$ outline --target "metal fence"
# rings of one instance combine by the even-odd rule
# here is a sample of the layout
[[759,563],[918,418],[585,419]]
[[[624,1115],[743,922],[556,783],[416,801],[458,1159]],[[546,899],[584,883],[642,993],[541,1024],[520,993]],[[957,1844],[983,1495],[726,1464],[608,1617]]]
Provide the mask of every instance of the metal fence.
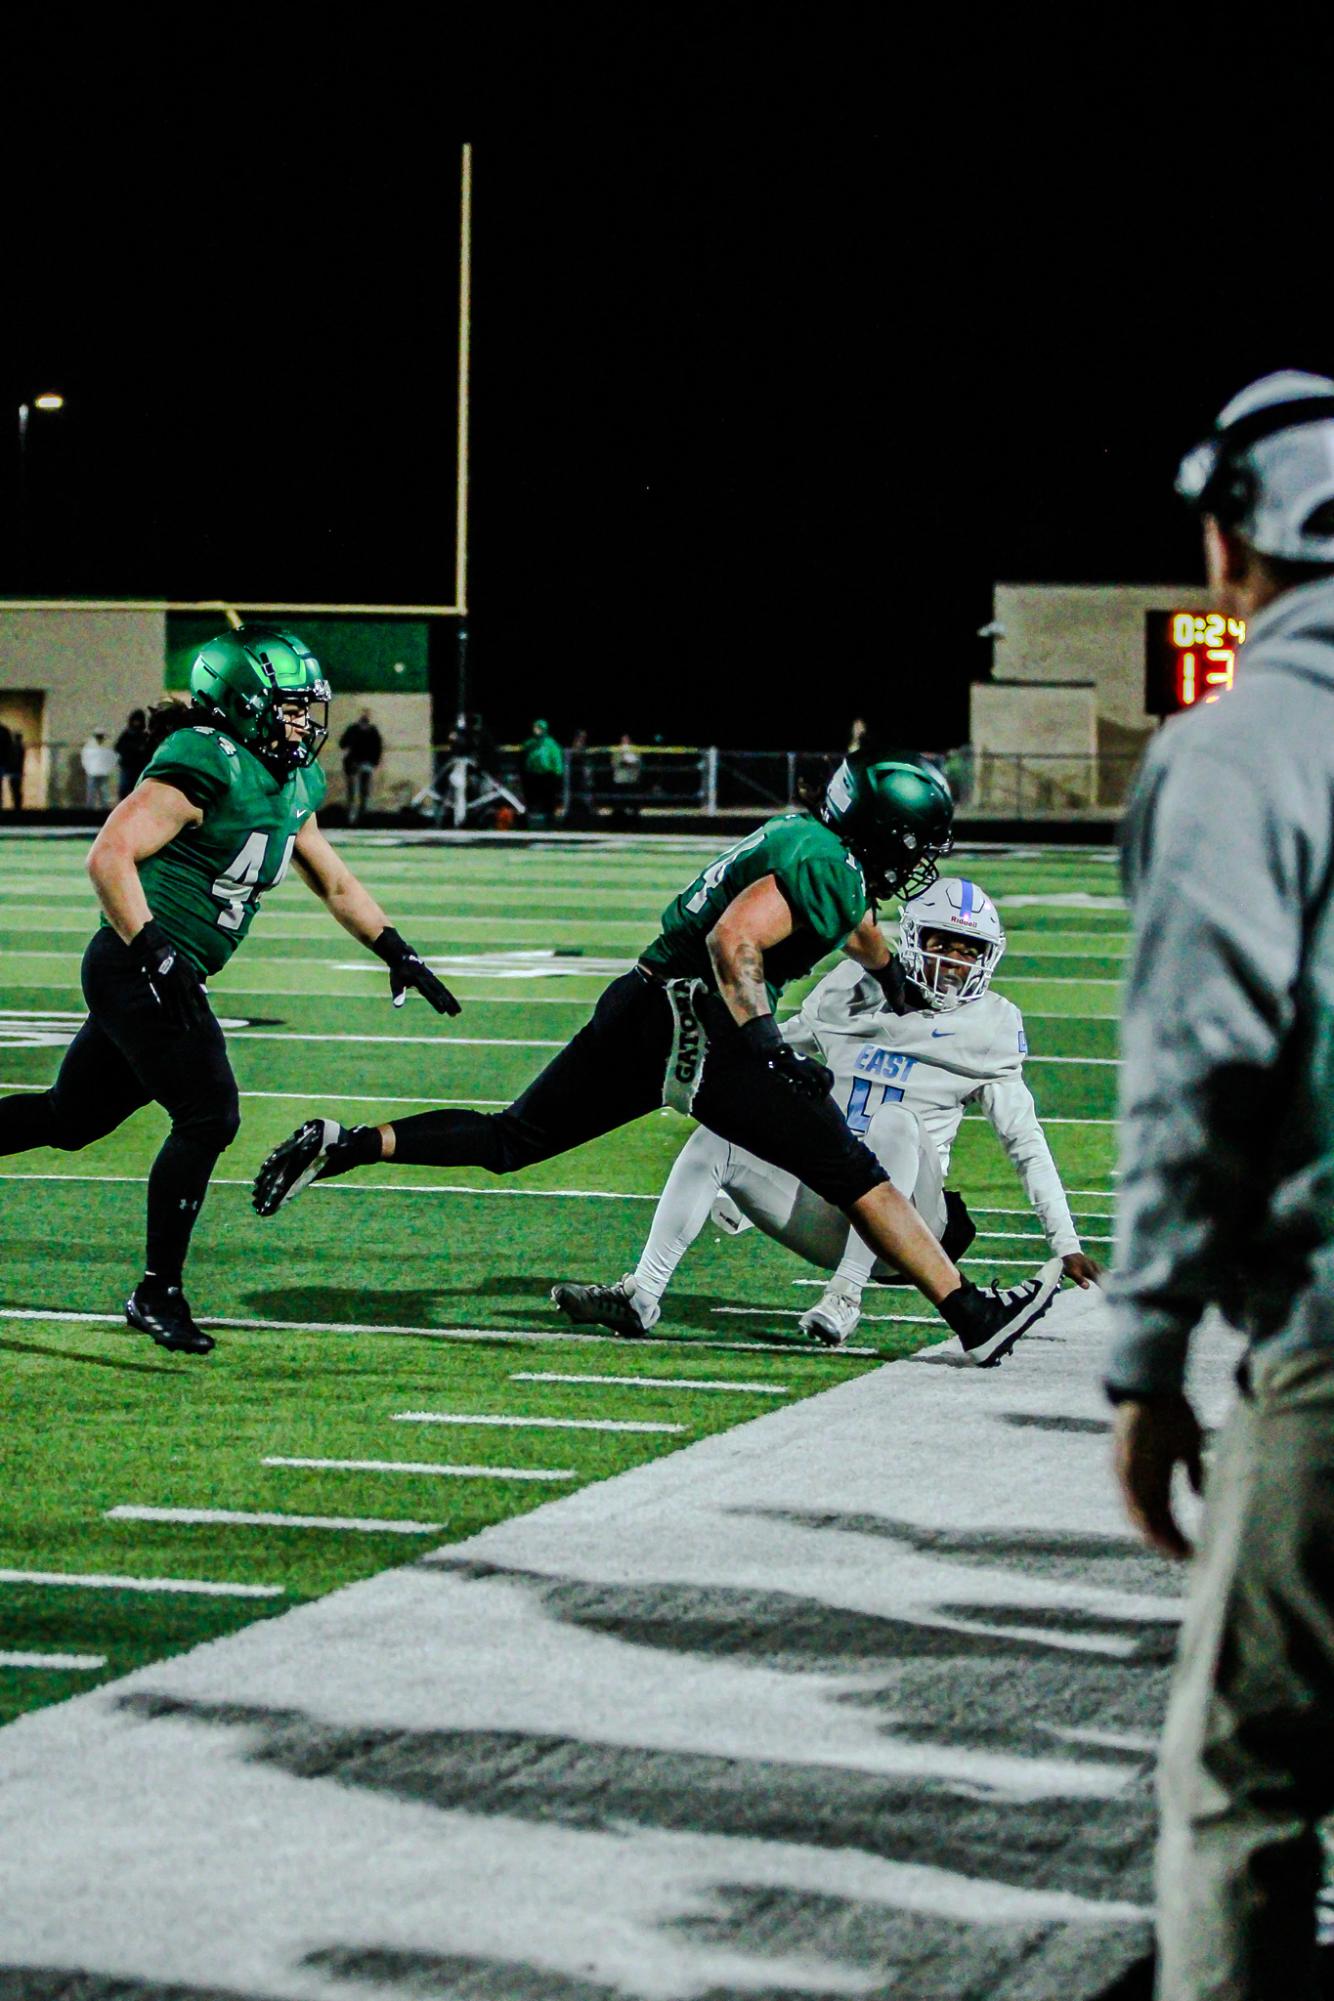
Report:
[[[816,801],[840,753],[802,751],[734,751],[705,746],[619,745],[567,750],[557,812],[572,827],[674,814],[745,817]],[[1087,815],[1113,817],[1123,803],[1140,754],[1131,752],[1096,756],[979,752],[967,745],[940,755],[960,810],[977,816],[1051,818]],[[443,745],[432,752],[433,777],[425,787],[382,771],[372,789],[368,809],[430,824],[490,826],[522,818],[526,805],[517,747],[500,747],[489,770],[466,766]],[[81,768],[79,744],[52,742],[26,750],[21,803],[29,808],[97,809],[99,801]],[[347,792],[337,758],[326,761],[331,806],[342,806]],[[100,806],[114,805],[120,791],[114,770],[101,789]],[[0,773],[0,811],[16,804],[13,781]]]

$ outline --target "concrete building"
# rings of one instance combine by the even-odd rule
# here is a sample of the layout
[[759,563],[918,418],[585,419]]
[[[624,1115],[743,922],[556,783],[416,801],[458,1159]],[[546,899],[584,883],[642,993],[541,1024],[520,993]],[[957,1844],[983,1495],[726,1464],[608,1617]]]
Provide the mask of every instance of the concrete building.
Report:
[[994,595],[992,675],[972,689],[970,740],[973,750],[972,807],[998,813],[1024,811],[1106,816],[1118,811],[1130,777],[1171,696],[1162,697],[1162,664],[1154,652],[1165,614],[1201,613],[1208,603],[1202,585],[1051,585],[998,583]]
[[[130,712],[185,689],[193,650],[226,623],[221,610],[163,604],[0,600],[0,723],[22,731],[26,748],[24,804],[36,808],[82,801],[78,749],[94,729],[103,729],[113,742]],[[334,690],[329,743],[323,755],[332,803],[340,803],[345,792],[337,739],[364,707],[369,707],[385,741],[385,753],[372,802],[380,809],[396,809],[429,780],[431,766],[431,705],[428,668],[428,621],[422,617],[307,613],[254,613],[295,627],[325,665]]]

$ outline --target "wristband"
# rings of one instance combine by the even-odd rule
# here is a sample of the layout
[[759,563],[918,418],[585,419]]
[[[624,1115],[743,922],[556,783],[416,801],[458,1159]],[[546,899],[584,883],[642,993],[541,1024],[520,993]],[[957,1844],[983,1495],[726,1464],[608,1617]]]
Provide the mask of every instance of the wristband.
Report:
[[771,1013],[753,1018],[740,1025],[741,1033],[749,1046],[757,1055],[766,1056],[779,1049],[786,1047],[774,1017]]
[[369,949],[385,963],[391,965],[413,955],[411,949],[393,927],[386,927],[373,942]]

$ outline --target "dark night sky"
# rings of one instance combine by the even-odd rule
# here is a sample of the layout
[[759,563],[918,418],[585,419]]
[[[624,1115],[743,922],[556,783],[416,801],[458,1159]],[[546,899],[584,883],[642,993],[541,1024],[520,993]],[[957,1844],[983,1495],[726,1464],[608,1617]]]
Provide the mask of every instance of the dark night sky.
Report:
[[9,129],[4,371],[11,400],[53,382],[70,407],[31,431],[28,550],[14,533],[17,449],[10,443],[0,592],[412,602],[452,598],[456,143],[475,142],[472,625],[476,697],[503,735],[540,708],[559,728],[739,744],[833,744],[858,712],[907,740],[936,745],[962,737],[994,580],[1173,580],[1196,573],[1193,533],[1169,494],[1175,456],[1239,383],[1274,365],[1334,368],[1327,219],[1330,158],[1304,150],[1325,129],[1330,43],[1207,53],[1159,28],[1141,50],[1127,21],[1053,29],[1044,15],[966,42],[955,20],[910,44],[886,9],[772,6],[561,16],[536,41],[528,14],[449,12],[446,35],[392,9],[285,44],[241,13],[191,13],[189,30],[117,27],[102,48],[78,42],[61,62],[25,50],[27,116]]

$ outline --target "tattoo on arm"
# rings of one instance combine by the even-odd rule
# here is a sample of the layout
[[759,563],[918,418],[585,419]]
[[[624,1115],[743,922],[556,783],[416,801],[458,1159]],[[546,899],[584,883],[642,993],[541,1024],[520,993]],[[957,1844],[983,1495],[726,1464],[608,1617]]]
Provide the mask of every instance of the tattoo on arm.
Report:
[[735,1019],[740,1023],[772,1012],[764,980],[763,954],[759,946],[749,940],[737,941],[725,955],[720,952],[712,954],[720,992]]

